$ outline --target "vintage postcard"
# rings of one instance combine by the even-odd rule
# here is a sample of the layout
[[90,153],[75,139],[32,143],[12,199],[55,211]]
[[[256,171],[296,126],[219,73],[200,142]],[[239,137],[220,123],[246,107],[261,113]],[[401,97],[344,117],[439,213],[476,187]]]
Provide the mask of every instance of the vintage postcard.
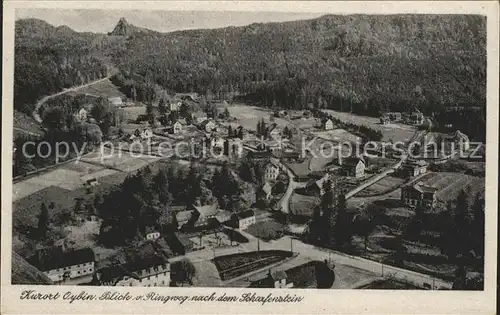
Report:
[[498,152],[499,2],[389,2],[157,1],[5,1],[4,8],[2,131],[2,314],[127,313],[219,314],[302,313],[494,314],[496,305]]

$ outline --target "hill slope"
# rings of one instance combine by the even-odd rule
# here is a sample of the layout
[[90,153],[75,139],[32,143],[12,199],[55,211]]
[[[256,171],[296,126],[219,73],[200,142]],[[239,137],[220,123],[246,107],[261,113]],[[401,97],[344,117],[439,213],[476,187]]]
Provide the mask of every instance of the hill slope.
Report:
[[47,276],[30,264],[28,262],[15,252],[12,252],[12,279],[11,277],[12,284],[25,284],[37,285],[52,284],[52,282]]
[[[106,58],[123,71],[139,75],[177,92],[188,91],[213,92],[222,96],[233,90],[249,94],[259,103],[270,105],[274,102],[283,107],[302,107],[308,104],[336,108],[345,101],[352,105],[351,110],[375,115],[382,110],[391,109],[401,110],[417,104],[421,108],[450,105],[485,106],[486,49],[486,33],[485,18],[480,16],[449,15],[388,15],[384,16],[360,15],[338,16],[328,15],[317,19],[291,22],[259,24],[210,30],[195,30],[161,33],[138,28],[121,19],[109,36],[85,33],[74,33],[68,38],[68,30],[53,33],[47,25],[34,26],[24,21],[16,22],[16,59],[27,59],[25,63],[16,63],[16,96],[21,99],[19,90],[29,88],[36,93],[41,88],[39,82],[53,73],[63,53],[96,60]],[[18,82],[17,78],[26,73],[25,68],[30,68],[30,72],[37,74],[29,83]],[[45,65],[48,58],[48,69],[33,69],[35,63]],[[24,53],[36,48],[36,55]]]

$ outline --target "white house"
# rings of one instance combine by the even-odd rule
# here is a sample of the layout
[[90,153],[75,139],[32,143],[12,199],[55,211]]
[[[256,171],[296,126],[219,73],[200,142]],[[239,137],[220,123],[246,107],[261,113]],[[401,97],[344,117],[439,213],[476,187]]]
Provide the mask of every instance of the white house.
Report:
[[75,117],[78,121],[83,122],[87,121],[88,115],[88,111],[84,108],[83,107],[79,109],[75,115]]
[[[78,278],[83,278],[81,277],[92,275],[94,272],[95,255],[91,248],[84,248],[79,250],[67,251],[67,252],[60,249],[55,249],[46,251],[43,253],[38,253],[33,265],[43,272],[55,283],[61,283],[71,278],[73,284],[78,283]],[[85,277],[81,282],[88,282],[89,280]]]
[[170,102],[169,106],[169,110],[172,111],[176,111],[180,110],[181,106],[182,106],[182,102],[180,101],[176,101],[178,102]]
[[217,148],[222,150],[224,149],[225,139],[220,136],[213,134],[206,134],[206,136],[207,146],[210,148]]
[[264,197],[267,200],[269,200],[272,194],[272,186],[267,182],[265,182],[259,189],[257,192],[257,199],[260,196]]
[[173,124],[172,129],[174,134],[177,134],[182,132],[182,124],[178,121],[177,121]]
[[436,196],[438,189],[434,187],[426,185],[420,182],[413,185],[407,185],[402,188],[401,200],[405,205],[412,206],[423,206],[427,208],[431,208],[434,207],[437,201]]
[[409,160],[404,164],[403,169],[410,175],[408,176],[414,177],[418,176],[427,172],[427,168],[428,164],[426,161],[422,160],[412,161]]
[[112,97],[108,98],[108,101],[112,104],[110,105],[118,106],[116,107],[121,106],[123,105],[122,99],[119,97]]
[[268,275],[267,279],[269,283],[269,287],[274,288],[292,288],[293,286],[293,282],[291,282],[287,281],[287,275],[285,271],[279,270],[273,270],[272,272],[270,269]]
[[142,130],[140,136],[143,140],[149,139],[153,137],[153,133],[151,129],[147,128],[146,128]]
[[410,117],[410,123],[412,123],[414,125],[422,125],[424,122],[424,118],[425,118],[423,114],[419,112],[413,112]]
[[253,224],[255,224],[256,220],[255,214],[253,210],[247,210],[239,212],[233,214],[232,218],[237,228],[241,229],[245,229],[249,226]]
[[470,141],[468,136],[458,130],[456,130],[453,134],[449,135],[448,136],[446,140],[448,140],[455,144],[457,149],[459,149],[463,151],[468,151],[470,147]]
[[334,127],[333,121],[330,119],[326,119],[322,122],[322,126],[324,130],[332,130]]
[[168,287],[170,284],[170,264],[166,258],[158,256],[152,256],[139,259],[124,264],[107,267],[100,269],[96,272],[96,277],[101,284],[101,285],[112,286],[131,286],[154,287]]
[[347,176],[359,178],[364,176],[364,172],[366,167],[366,164],[363,158],[359,157],[350,157],[345,159],[345,161],[342,161],[342,166],[346,175]]
[[160,238],[161,235],[160,232],[155,229],[151,228],[147,228],[146,231],[146,239],[149,240],[155,240],[159,238]]
[[213,120],[209,119],[206,120],[201,123],[201,125],[202,127],[205,132],[210,133],[216,130],[216,124]]
[[281,130],[276,123],[272,123],[266,130],[266,134],[273,139],[278,140],[281,138]]
[[265,170],[264,177],[265,181],[272,181],[276,180],[280,172],[280,168],[278,164],[273,162],[274,161],[271,161],[266,165]]

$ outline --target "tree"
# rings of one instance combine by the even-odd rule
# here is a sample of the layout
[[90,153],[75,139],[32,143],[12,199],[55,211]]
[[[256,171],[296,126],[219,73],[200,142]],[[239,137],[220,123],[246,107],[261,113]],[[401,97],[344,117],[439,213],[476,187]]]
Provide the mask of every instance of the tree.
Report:
[[229,108],[225,108],[222,114],[222,118],[225,119],[229,119],[230,117],[230,113],[228,109]]
[[166,169],[160,169],[160,170],[155,176],[153,180],[155,185],[156,190],[157,190],[160,203],[166,205],[170,203],[172,199],[171,193],[169,191],[169,184],[167,174],[165,170]]
[[481,257],[484,256],[484,250],[485,228],[485,202],[483,197],[478,193],[472,206],[473,216],[473,220],[471,224],[471,235],[472,247],[476,255]]
[[38,229],[37,227],[38,234],[41,238],[45,238],[47,234],[49,227],[49,215],[48,210],[44,202],[41,205],[40,213],[38,217]]
[[371,204],[363,209],[355,216],[354,221],[356,233],[357,234],[363,237],[364,243],[364,251],[366,252],[367,250],[369,238],[376,226],[375,218],[375,214],[378,209]]
[[337,207],[337,220],[335,224],[335,234],[336,244],[339,248],[347,245],[350,243],[352,235],[351,232],[352,231],[351,222],[346,211],[346,199],[344,194],[340,194],[338,198]]
[[106,120],[111,120],[112,110],[108,100],[102,97],[101,97],[97,99],[96,104],[92,107],[91,112],[92,117],[100,124]]
[[165,115],[167,112],[167,108],[165,102],[166,101],[162,98],[161,98],[158,104],[158,108],[159,112],[161,115]]
[[45,111],[43,117],[43,124],[50,130],[54,130],[58,131],[62,130],[66,127],[66,123],[69,116],[66,110],[63,109],[59,107],[53,107],[55,108],[50,108]]
[[173,262],[171,265],[171,274],[172,286],[175,286],[179,284],[182,286],[186,283],[193,285],[193,279],[196,274],[196,268],[189,259],[183,258],[182,260]]

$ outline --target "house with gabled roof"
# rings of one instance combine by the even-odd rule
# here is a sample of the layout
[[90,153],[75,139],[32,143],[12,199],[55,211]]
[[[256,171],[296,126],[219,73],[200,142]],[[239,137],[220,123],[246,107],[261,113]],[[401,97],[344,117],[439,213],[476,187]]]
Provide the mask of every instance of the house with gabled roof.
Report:
[[334,128],[334,124],[332,120],[330,118],[326,118],[321,121],[321,125],[323,130],[332,130]]
[[341,161],[342,168],[346,176],[354,177],[359,178],[364,176],[364,172],[366,167],[366,165],[365,161],[363,157],[359,157],[353,156],[354,157],[349,157],[342,160]]
[[262,185],[261,185],[257,191],[257,199],[263,198],[267,200],[269,200],[272,194],[272,186],[267,182],[266,182]]
[[415,207],[419,206],[423,206],[427,208],[431,208],[435,206],[437,201],[436,196],[438,189],[434,187],[426,185],[421,182],[414,184],[410,184],[402,187],[401,201],[406,205]]
[[428,163],[426,161],[422,160],[407,160],[403,165],[402,170],[406,172],[410,177],[414,177],[418,176],[427,172]]
[[202,129],[203,130],[208,133],[210,133],[217,130],[216,126],[217,127],[216,123],[211,119],[206,119],[208,120],[204,120],[200,125]]
[[52,249],[44,251],[43,254],[35,255],[29,262],[36,267],[51,279],[55,283],[60,283],[71,279],[73,283],[78,283],[78,279],[82,279],[83,283],[89,281],[83,277],[92,275],[94,271],[95,257],[93,250],[90,248],[84,248],[76,250],[66,251],[59,248],[52,248]]
[[172,130],[173,134],[178,134],[182,132],[183,125],[182,124],[178,119],[172,126]]
[[[117,264],[102,268],[96,271],[95,280],[98,284],[109,286],[124,286],[161,287],[168,287],[170,284],[170,265],[168,261],[168,257],[163,253],[158,252],[153,249],[153,251],[149,251],[143,254],[130,258],[126,263]],[[148,246],[151,244],[147,244],[143,246]]]
[[245,229],[249,226],[253,224],[255,224],[256,220],[255,213],[253,210],[249,209],[247,210],[238,212],[233,214],[231,218],[236,227],[240,229]]
[[269,270],[267,278],[267,282],[268,282],[270,288],[290,288],[294,287],[292,282],[288,282],[288,278],[286,272],[282,270]]
[[280,168],[281,169],[279,164],[275,162],[271,159],[267,164],[265,168],[264,175],[265,182],[266,181],[272,181],[276,180],[280,172]]
[[276,123],[272,123],[266,128],[266,132],[265,132],[268,138],[269,137],[273,139],[280,139],[281,137],[281,131],[277,124]]

